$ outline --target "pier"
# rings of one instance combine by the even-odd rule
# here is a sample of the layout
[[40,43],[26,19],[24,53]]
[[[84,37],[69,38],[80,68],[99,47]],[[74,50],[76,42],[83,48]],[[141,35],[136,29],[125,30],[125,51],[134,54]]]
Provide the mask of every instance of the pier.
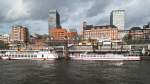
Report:
[[59,54],[60,58],[67,58],[68,59],[70,54],[83,53],[87,52],[91,52],[103,54],[108,53],[115,53],[113,54],[119,53],[117,54],[125,53],[129,53],[130,50],[128,49],[122,48],[124,49],[116,48],[118,49],[114,48],[107,48],[95,49],[94,50],[92,46],[67,46],[69,47],[63,46],[56,46],[54,47],[57,53]]

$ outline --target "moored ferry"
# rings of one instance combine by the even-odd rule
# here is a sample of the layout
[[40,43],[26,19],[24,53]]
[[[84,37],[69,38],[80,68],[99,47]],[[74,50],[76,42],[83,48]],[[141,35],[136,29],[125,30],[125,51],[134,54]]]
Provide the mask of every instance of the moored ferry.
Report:
[[88,54],[82,54],[70,55],[70,58],[73,60],[105,60],[103,61],[108,60],[121,60],[124,61],[122,60],[132,61],[136,61],[141,60],[141,57],[139,56],[127,56],[120,54],[93,54],[95,53],[91,54],[90,53]]
[[7,60],[5,59],[9,59],[12,60],[10,59],[14,60],[12,59],[17,60],[23,59],[34,60],[54,60],[58,58],[58,57],[57,53],[53,50],[45,49],[41,50],[25,50],[21,51],[13,50],[0,50],[2,52],[0,53],[1,59]]

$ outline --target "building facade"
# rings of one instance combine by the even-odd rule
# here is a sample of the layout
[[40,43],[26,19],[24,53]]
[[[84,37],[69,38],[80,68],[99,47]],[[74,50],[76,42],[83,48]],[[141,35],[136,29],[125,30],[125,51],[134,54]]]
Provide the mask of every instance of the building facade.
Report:
[[9,43],[10,41],[10,35],[8,34],[3,34],[1,35],[0,36],[0,40],[4,42],[5,43]]
[[77,32],[67,32],[67,35],[65,36],[67,36],[69,40],[76,40],[77,38]]
[[65,40],[67,32],[67,30],[62,28],[53,28],[49,30],[49,31],[51,38],[49,39],[54,40]]
[[123,40],[126,34],[127,35],[129,32],[129,30],[118,30],[118,39],[123,42]]
[[117,28],[120,30],[124,30],[125,25],[124,27],[125,23],[125,10],[114,10],[111,12],[110,19],[110,25],[114,25],[118,27]]
[[77,41],[78,35],[77,31],[68,31],[67,34],[68,44],[75,44],[79,41]]
[[101,42],[105,40],[114,41],[118,40],[118,31],[117,27],[112,25],[100,26],[86,25],[84,25],[83,28],[83,36],[84,40],[92,39],[96,39],[97,41]]
[[132,27],[129,31],[129,36],[130,40],[144,40],[144,36],[143,29],[142,29],[139,27]]
[[37,34],[34,34],[30,35],[30,41],[31,41],[29,45],[28,44],[28,49],[36,50],[43,49],[47,49],[48,45],[47,44],[47,36]]
[[50,31],[49,31],[51,35],[50,42],[50,44],[56,45],[54,44],[59,45],[65,45],[65,42],[67,42],[67,44],[73,44],[77,43],[77,37],[78,35],[76,31],[67,31],[66,29],[62,28],[52,28],[54,29],[50,29]]
[[149,42],[150,42],[150,21],[148,24],[143,26],[144,39]]
[[10,34],[10,42],[12,42],[12,43],[17,41],[22,43],[26,43],[29,42],[29,32],[27,27],[18,25],[17,26],[13,26]]
[[150,22],[148,25],[144,25],[143,28],[137,27],[132,27],[129,31],[129,39],[134,42],[131,43],[150,43]]

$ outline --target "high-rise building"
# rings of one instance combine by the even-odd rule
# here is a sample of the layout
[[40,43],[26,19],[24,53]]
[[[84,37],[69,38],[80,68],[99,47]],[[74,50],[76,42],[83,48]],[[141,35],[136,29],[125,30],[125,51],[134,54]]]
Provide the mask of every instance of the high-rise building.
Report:
[[125,20],[125,10],[114,10],[111,12],[110,19],[110,25],[113,25],[118,26],[116,27],[120,30],[124,30]]
[[17,41],[22,43],[26,43],[29,42],[29,35],[28,28],[27,27],[16,25],[18,26],[13,26],[11,31],[10,38],[10,42],[12,42],[12,43]]
[[58,10],[49,10],[49,14],[48,23],[49,29],[54,28],[60,28],[60,16],[58,12],[56,11]]

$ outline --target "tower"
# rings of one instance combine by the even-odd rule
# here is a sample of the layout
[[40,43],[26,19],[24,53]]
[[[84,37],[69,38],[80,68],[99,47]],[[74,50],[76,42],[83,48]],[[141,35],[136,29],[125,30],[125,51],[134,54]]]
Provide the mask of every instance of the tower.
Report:
[[119,30],[124,30],[125,20],[125,10],[114,10],[111,12],[110,19],[110,25],[114,25],[118,27]]
[[49,10],[48,24],[49,29],[54,28],[60,28],[60,16],[58,12],[56,11],[58,10]]

